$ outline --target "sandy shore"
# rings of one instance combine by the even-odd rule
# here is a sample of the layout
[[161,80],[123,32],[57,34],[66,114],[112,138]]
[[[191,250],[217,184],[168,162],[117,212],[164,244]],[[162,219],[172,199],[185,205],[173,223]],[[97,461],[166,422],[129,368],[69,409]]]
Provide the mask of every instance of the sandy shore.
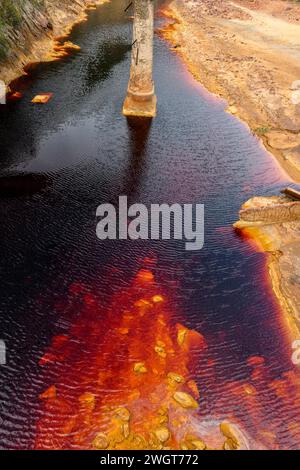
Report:
[[[181,1],[174,0],[162,10],[162,14],[171,20],[160,33],[173,44],[174,48],[181,56],[193,74],[207,89],[228,101],[228,111],[245,121],[250,127],[263,141],[267,149],[275,155],[282,166],[295,181],[300,182],[300,5],[287,1],[217,1],[203,0]],[[300,220],[294,220],[286,222],[272,217],[268,221],[253,223],[240,220],[236,225],[254,239],[261,249],[269,254],[268,268],[274,292],[285,313],[283,321],[291,340],[300,339],[300,319],[298,310],[300,303]],[[261,207],[287,202],[287,198],[276,197],[272,198],[254,198],[246,203],[244,207],[250,208]]]
[[[247,123],[256,134],[263,139],[266,146],[279,160],[281,164],[293,179],[300,182],[300,92],[300,58],[300,5],[287,1],[219,1],[203,0],[181,1],[174,0],[162,10],[163,14],[171,19],[171,23],[162,31],[164,37],[170,40],[189,67],[194,76],[210,91],[226,99],[229,104],[228,111],[238,116]],[[294,105],[296,99],[299,103]]]

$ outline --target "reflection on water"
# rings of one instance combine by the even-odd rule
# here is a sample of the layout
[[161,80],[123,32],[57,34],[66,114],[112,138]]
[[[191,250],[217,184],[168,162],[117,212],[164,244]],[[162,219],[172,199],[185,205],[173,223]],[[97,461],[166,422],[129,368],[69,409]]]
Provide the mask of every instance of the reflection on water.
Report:
[[127,175],[126,194],[130,197],[134,191],[139,185],[139,178],[142,172],[145,162],[147,141],[148,139],[152,123],[152,119],[127,118],[127,122],[128,126],[130,143],[130,153],[131,155],[129,165],[127,171]]
[[[278,308],[266,281],[265,257],[230,229],[241,204],[253,194],[271,194],[285,183],[285,176],[244,125],[225,112],[223,103],[210,95],[191,78],[177,56],[159,38],[155,40],[155,74],[159,114],[146,129],[124,119],[120,112],[127,87],[130,59],[130,23],[124,15],[122,2],[114,1],[91,13],[89,21],[76,27],[70,39],[81,46],[81,51],[52,64],[41,65],[35,69],[33,76],[18,84],[25,97],[1,110],[0,130],[1,177],[23,173],[45,178],[46,186],[30,194],[0,194],[2,225],[0,254],[1,258],[1,338],[7,342],[8,365],[1,368],[1,414],[0,441],[3,448],[51,447],[56,445],[82,447],[90,445],[95,436],[95,418],[101,416],[104,433],[108,434],[108,420],[114,417],[103,410],[113,400],[112,406],[129,406],[123,383],[133,377],[131,366],[144,354],[147,361],[157,357],[146,345],[174,341],[177,323],[205,338],[206,348],[195,347],[195,355],[175,362],[187,381],[195,381],[189,393],[200,403],[196,423],[218,423],[224,419],[236,422],[253,442],[266,447],[296,448],[299,444],[299,380],[290,360],[290,348]],[[204,203],[206,208],[205,247],[201,252],[186,252],[182,241],[133,242],[129,241],[100,242],[95,235],[97,205],[106,202],[116,203],[121,194],[129,195],[129,203]],[[134,282],[146,259],[154,260],[150,268],[158,294],[167,297],[167,321],[163,339],[158,339],[155,314],[140,318],[133,301],[137,292],[150,301],[152,289],[139,291]],[[31,98],[41,92],[53,92],[53,99],[45,106],[32,105]],[[128,309],[135,315],[129,321],[132,334],[119,336]],[[112,377],[94,385],[94,381],[103,368]],[[47,407],[51,408],[52,442],[48,440]],[[96,394],[95,413],[79,412],[94,403],[92,396],[84,393]],[[67,439],[61,437],[61,430],[66,424]],[[79,436],[76,445],[72,433],[74,428]],[[166,377],[158,373],[163,384]]]
[[122,39],[116,37],[116,43],[112,43],[108,41],[100,44],[97,49],[95,56],[91,56],[90,60],[86,63],[86,75],[84,83],[89,87],[91,87],[95,84],[102,80],[105,80],[109,78],[111,69],[117,64],[124,59],[126,55],[131,48],[129,44],[123,44],[120,42]]

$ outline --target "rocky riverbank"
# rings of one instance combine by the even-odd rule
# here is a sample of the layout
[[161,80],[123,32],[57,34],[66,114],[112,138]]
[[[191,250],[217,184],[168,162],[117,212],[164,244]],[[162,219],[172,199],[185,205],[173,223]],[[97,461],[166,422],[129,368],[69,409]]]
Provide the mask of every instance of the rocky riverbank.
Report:
[[[72,26],[76,23],[82,21],[86,18],[86,10],[95,8],[97,4],[104,3],[105,0],[95,0],[93,3],[89,0],[26,0],[22,1],[16,0],[0,0],[0,78],[7,86],[15,79],[24,74],[24,67],[31,63],[53,60],[62,54],[63,46],[63,38],[67,36]],[[66,43],[66,49],[72,48],[72,44]],[[61,41],[57,45],[57,40]]]
[[254,197],[244,204],[240,213],[240,219],[235,225],[236,228],[241,230],[256,241],[262,250],[270,254],[269,263],[269,271],[271,278],[274,291],[282,307],[287,314],[284,319],[285,325],[284,325],[291,336],[290,340],[293,341],[300,338],[300,318],[299,314],[300,294],[300,202],[286,196],[275,196],[273,197]]
[[294,2],[277,0],[264,2],[259,0],[229,1],[194,0],[180,1],[174,0],[161,11],[171,21],[161,32],[174,46],[196,78],[210,91],[228,100],[228,111],[244,120],[279,160],[281,164],[293,179],[300,181],[300,26],[300,5]]
[[[226,1],[196,0],[182,1],[173,0],[161,13],[170,20],[160,33],[173,44],[175,52],[180,54],[193,74],[207,89],[228,101],[227,111],[243,119],[279,161],[282,166],[295,181],[300,181],[300,5],[294,2],[277,0],[265,2],[258,0]],[[255,240],[263,251],[270,253],[268,265],[274,291],[281,305],[287,313],[284,320],[288,332],[294,340],[300,338],[300,321],[298,309],[300,304],[300,202],[294,202],[286,196],[274,196],[273,198],[255,197],[245,203],[240,213],[240,221],[235,224],[236,228]]]

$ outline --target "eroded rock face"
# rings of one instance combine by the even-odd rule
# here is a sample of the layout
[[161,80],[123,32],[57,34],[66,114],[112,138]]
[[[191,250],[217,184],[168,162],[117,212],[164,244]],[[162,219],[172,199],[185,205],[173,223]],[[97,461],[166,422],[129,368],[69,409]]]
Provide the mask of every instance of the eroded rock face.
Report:
[[266,137],[270,146],[270,147],[281,150],[285,150],[292,149],[299,146],[300,144],[300,138],[299,134],[290,133],[286,132],[285,133],[277,131],[271,131],[267,133],[266,132]]
[[294,221],[300,220],[300,201],[293,201],[291,202],[284,199],[280,200],[280,198],[277,203],[269,204],[265,204],[263,199],[261,202],[261,205],[257,205],[240,210],[240,218],[242,221],[253,222],[274,223],[278,223]]

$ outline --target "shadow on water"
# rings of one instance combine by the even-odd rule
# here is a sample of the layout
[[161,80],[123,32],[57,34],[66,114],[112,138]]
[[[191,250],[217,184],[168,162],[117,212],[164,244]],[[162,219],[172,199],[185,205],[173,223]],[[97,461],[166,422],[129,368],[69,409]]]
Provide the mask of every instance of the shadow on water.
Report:
[[127,118],[128,130],[130,137],[130,158],[125,187],[124,188],[124,194],[128,195],[129,197],[134,195],[134,191],[138,188],[142,174],[146,152],[147,143],[152,123],[152,119],[136,118],[131,117]]
[[131,46],[127,44],[123,44],[118,40],[114,43],[109,42],[111,41],[106,41],[100,44],[97,49],[94,56],[91,56],[86,65],[86,71],[85,82],[88,87],[93,86],[101,81],[109,78],[111,70],[115,67],[114,66],[123,60],[128,52],[131,48]]
[[31,195],[39,192],[45,189],[51,183],[49,177],[43,174],[39,174],[35,173],[31,174],[29,173],[25,174],[10,175],[4,176],[0,176],[0,198],[5,197],[10,197]]

